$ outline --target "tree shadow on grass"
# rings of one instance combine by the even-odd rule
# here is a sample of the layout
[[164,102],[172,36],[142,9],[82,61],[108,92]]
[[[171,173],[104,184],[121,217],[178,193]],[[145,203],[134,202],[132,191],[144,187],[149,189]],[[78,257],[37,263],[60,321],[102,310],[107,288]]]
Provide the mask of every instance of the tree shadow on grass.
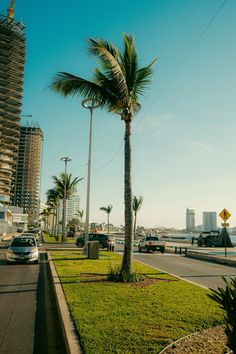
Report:
[[[112,284],[116,283],[125,284],[125,283],[126,282],[118,281],[113,281],[108,279],[108,274],[88,273],[83,273],[78,276],[67,276],[69,277],[64,276],[64,278],[77,278],[78,280],[71,281],[71,280],[67,281],[62,279],[60,284],[79,284],[77,283],[84,284],[88,283],[93,284],[101,283],[108,284]],[[169,283],[170,282],[176,282],[180,280],[178,279],[173,279],[158,277],[152,277],[146,276],[143,280],[135,282],[127,282],[126,284],[129,284],[135,287],[135,286],[140,287],[145,287],[156,283],[165,282]]]
[[57,258],[55,259],[54,257],[53,262],[62,261],[76,261],[74,260],[79,261],[89,260],[87,259],[89,258],[81,258],[75,257],[77,258]]
[[83,275],[87,276],[91,275],[92,276],[106,276],[109,274],[103,273],[80,273],[77,275],[73,275],[69,276],[71,275],[65,276],[60,276],[60,280],[62,278],[76,278],[82,276],[80,275],[84,276]]

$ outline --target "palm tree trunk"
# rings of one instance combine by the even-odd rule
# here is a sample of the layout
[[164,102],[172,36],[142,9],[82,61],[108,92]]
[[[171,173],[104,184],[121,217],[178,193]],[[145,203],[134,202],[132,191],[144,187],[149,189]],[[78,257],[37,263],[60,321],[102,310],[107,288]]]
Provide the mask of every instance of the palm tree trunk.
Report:
[[125,163],[124,167],[125,171],[124,182],[124,186],[125,218],[125,241],[123,258],[122,263],[122,271],[128,274],[132,273],[132,261],[133,245],[133,234],[132,230],[133,226],[132,200],[132,190],[131,167],[131,122],[129,119],[125,121]]
[[54,205],[52,212],[52,221],[51,234],[53,235],[54,234],[54,230],[55,218],[55,207]]
[[64,198],[63,203],[63,218],[62,233],[62,237],[61,241],[64,242],[65,242],[66,236],[66,198]]
[[56,236],[57,225],[58,213],[58,206],[56,202],[55,209],[55,221],[54,225],[53,236]]
[[109,212],[108,214],[108,235],[109,233]]
[[134,212],[134,231],[133,229],[134,236],[134,240],[136,240],[136,226],[137,214],[138,213]]
[[59,225],[58,227],[59,221],[59,203],[57,203],[56,210],[56,220],[55,231],[55,235],[57,239],[59,237],[58,232],[59,234]]

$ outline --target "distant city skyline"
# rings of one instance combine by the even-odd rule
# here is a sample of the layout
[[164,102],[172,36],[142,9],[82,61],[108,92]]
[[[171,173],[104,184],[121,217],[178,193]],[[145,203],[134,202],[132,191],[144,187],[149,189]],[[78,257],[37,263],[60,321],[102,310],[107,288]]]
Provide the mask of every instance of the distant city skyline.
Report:
[[[147,95],[141,99],[142,109],[134,119],[132,139],[133,155],[133,195],[143,195],[143,204],[138,216],[138,225],[149,226],[162,225],[185,229],[185,212],[187,206],[195,210],[196,225],[202,224],[202,211],[215,210],[218,214],[225,207],[233,214],[229,221],[231,227],[236,226],[236,167],[233,161],[233,154],[236,149],[235,133],[236,129],[235,83],[236,79],[235,65],[236,49],[234,42],[236,31],[235,13],[236,5],[235,1],[209,0],[148,1],[122,1],[114,8],[108,0],[90,1],[89,5],[73,0],[68,4],[61,0],[35,2],[33,12],[27,0],[15,2],[15,18],[26,24],[26,60],[23,105],[23,114],[32,114],[32,121],[38,121],[45,135],[44,144],[41,201],[46,202],[45,192],[53,185],[51,176],[63,172],[62,156],[72,157],[68,170],[73,176],[84,177],[78,188],[81,208],[85,210],[88,143],[88,111],[82,108],[80,98],[64,99],[48,89],[52,77],[61,70],[89,78],[96,63],[87,54],[86,38],[106,38],[120,48],[122,32],[134,33],[141,67],[155,58],[159,59],[154,70],[153,82]],[[102,205],[112,204],[111,223],[118,225],[124,224],[123,175],[123,123],[115,116],[98,108],[94,114],[90,221],[103,222],[104,218],[99,209]],[[0,14],[6,14],[10,1],[4,0],[0,2]]]

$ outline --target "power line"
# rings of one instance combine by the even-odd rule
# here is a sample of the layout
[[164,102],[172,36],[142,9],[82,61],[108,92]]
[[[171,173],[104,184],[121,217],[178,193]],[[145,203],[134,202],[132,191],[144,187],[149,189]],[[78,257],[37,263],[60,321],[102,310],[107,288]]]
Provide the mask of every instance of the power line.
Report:
[[[209,28],[222,10],[228,0],[223,0],[221,4],[216,11],[212,16],[205,27],[204,28],[197,39],[194,43],[192,47],[189,51],[185,56],[182,61],[177,67],[169,79],[153,102],[148,108],[145,112],[140,118],[136,125],[134,125],[133,130],[134,131],[141,122],[145,116],[155,104],[159,99],[161,95],[165,92],[169,85],[173,80],[177,74],[182,68],[188,60],[194,50],[198,45],[207,32]],[[94,171],[98,171],[101,170],[111,163],[118,154],[120,151],[123,145],[123,143],[118,146],[118,148],[116,152],[105,164],[98,168],[94,169]],[[112,150],[114,151],[117,149],[115,148]]]
[[153,102],[154,103],[150,105],[146,111],[141,117],[139,121],[134,127],[135,130],[137,127],[143,119],[148,111],[150,110],[159,99],[161,95],[165,92],[169,85],[173,80],[177,74],[182,68],[188,60],[194,50],[198,45],[208,30],[211,25],[219,14],[225,5],[228,0],[223,0],[223,1],[216,11],[212,16],[205,27],[204,28],[197,39],[194,43],[192,47],[189,51],[185,56],[182,61],[178,66],[160,92],[156,97]]

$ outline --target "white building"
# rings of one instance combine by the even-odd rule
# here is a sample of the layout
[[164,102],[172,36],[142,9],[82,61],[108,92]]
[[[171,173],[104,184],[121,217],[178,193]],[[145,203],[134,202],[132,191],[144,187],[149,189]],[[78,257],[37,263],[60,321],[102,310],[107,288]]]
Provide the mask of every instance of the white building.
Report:
[[28,229],[28,214],[23,213],[23,208],[15,206],[9,206],[8,208],[10,211],[12,215],[12,224],[14,232],[19,228],[25,231]]
[[206,231],[217,230],[217,213],[214,211],[206,211],[202,213],[203,217],[203,231]]
[[195,211],[192,209],[187,208],[186,211],[186,231],[191,232],[195,231]]
[[67,200],[67,208],[66,206],[67,212],[67,222],[71,221],[73,218],[77,218],[78,220],[78,212],[80,208],[80,198],[78,194],[75,195],[71,197]]

